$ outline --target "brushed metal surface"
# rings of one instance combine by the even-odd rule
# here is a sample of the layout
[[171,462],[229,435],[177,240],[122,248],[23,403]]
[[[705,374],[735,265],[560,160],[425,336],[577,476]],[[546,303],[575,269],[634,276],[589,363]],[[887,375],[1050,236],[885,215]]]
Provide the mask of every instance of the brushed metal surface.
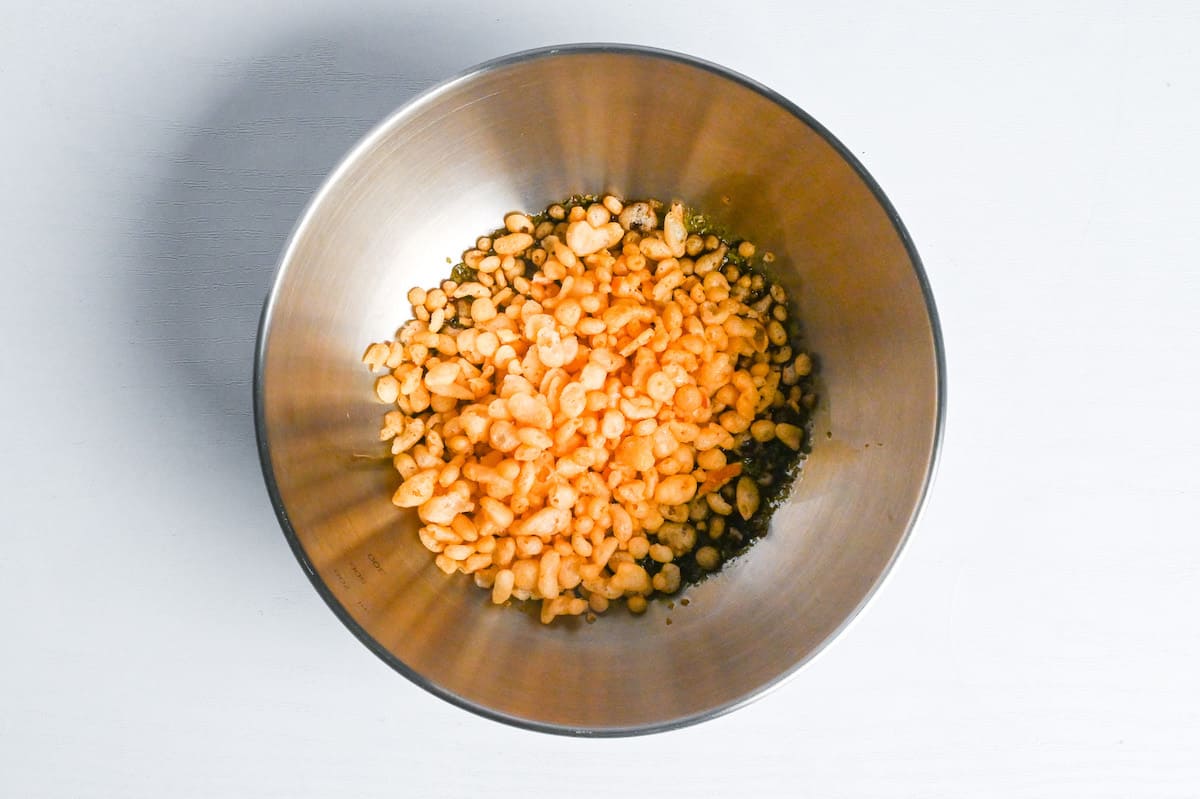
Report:
[[[822,648],[858,611],[887,571],[911,528],[931,477],[942,420],[944,367],[934,306],[914,249],[882,192],[833,137],[785,99],[718,67],[660,51],[598,45],[536,51],[489,63],[416,99],[370,133],[333,174],[297,224],[264,311],[256,367],[255,404],[264,473],[286,535],[319,591],[358,637],[397,670],[450,701],[497,719],[549,731],[601,735],[647,732],[690,723],[736,707],[786,677]],[[358,361],[367,342],[390,337],[407,315],[406,289],[439,280],[464,248],[513,209],[535,210],[574,193],[605,191],[632,198],[684,199],[778,256],[775,267],[797,303],[821,371],[813,450],[791,497],[776,513],[769,536],[719,575],[687,591],[688,607],[653,603],[644,618],[613,611],[596,624],[562,623],[545,628],[527,613],[495,608],[466,576],[445,577],[415,536],[415,523],[388,501],[397,479],[376,436],[384,408],[372,400],[372,378]]]

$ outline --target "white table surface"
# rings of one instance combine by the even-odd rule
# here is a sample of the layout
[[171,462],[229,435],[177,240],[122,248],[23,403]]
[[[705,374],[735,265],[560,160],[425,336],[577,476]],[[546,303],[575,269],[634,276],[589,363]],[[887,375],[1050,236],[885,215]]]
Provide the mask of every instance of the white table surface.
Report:
[[[1,300],[0,797],[329,797],[437,796],[1194,797],[1200,794],[1200,425],[1196,406],[1200,357],[1200,13],[1194,3],[793,4],[739,0],[719,14],[698,2],[498,3],[320,0],[7,3],[0,26],[0,230],[6,278]],[[279,247],[311,190],[359,134],[417,90],[483,59],[538,45],[585,40],[627,41],[681,50],[724,63],[783,92],[834,131],[865,163],[897,206],[922,253],[940,308],[947,347],[950,403],[939,477],[906,554],[864,614],[796,679],[748,708],[690,729],[634,740],[576,740],[511,729],[455,709],[402,679],[360,645],[320,601],[288,550],[265,495],[252,438],[250,375],[255,324]]]

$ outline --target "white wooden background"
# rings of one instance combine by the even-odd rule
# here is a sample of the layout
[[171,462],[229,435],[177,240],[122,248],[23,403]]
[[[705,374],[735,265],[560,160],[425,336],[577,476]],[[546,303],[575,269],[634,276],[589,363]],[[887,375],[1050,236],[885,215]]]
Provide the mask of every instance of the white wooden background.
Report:
[[[0,239],[5,285],[0,300],[0,797],[330,797],[438,796],[1193,797],[1200,795],[1200,436],[1197,407],[1200,353],[1200,10],[1191,2],[800,3],[570,2],[130,0],[123,2],[6,2],[0,20]],[[832,129],[865,162],[899,208],[925,260],[945,324],[951,404],[939,479],[907,553],[865,614],[793,682],[742,711],[688,730],[633,740],[575,741],[510,729],[443,704],[394,674],[348,634],[307,584],[278,530],[263,489],[252,441],[249,385],[254,327],[278,249],[306,198],[335,160],[375,121],[421,88],[481,60],[531,46],[592,39],[674,48],[727,64],[783,92]]]

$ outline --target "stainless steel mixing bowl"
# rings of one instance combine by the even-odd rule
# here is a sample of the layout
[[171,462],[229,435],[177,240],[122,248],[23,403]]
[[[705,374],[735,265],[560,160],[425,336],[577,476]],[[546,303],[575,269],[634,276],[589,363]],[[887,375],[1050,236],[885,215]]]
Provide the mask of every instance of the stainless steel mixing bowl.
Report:
[[[485,64],[422,95],[385,120],[352,151],[316,195],[293,232],[264,310],[256,362],[255,405],[260,451],[268,489],[286,536],[317,590],[352,633],[397,671],[455,704],[492,718],[546,731],[595,735],[637,734],[690,724],[738,707],[791,674],[829,642],[856,615],[894,561],[912,525],[931,478],[943,415],[943,359],[933,302],[918,257],[894,209],[864,169],[832,135],[784,97],[720,67],[673,53],[618,46],[573,46],[522,53]],[[389,338],[407,316],[406,291],[445,278],[447,264],[511,209],[533,210],[582,192],[610,192],[629,198],[682,199],[776,255],[779,277],[795,299],[820,366],[820,404],[804,475],[774,518],[769,535],[717,576],[686,591],[688,606],[654,603],[642,618],[617,609],[593,624],[560,623],[547,627],[519,610],[495,608],[468,577],[441,574],[417,539],[415,519],[389,503],[398,479],[376,436],[384,409],[372,399],[372,378],[359,360],[366,343]]]

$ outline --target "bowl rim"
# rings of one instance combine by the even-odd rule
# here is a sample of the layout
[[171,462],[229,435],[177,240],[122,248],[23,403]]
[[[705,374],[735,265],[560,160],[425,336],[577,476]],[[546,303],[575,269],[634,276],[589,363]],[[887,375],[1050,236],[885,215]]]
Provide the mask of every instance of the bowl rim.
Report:
[[[941,325],[930,283],[917,249],[893,204],[866,168],[840,140],[803,109],[774,90],[736,71],[698,57],[666,49],[621,43],[570,43],[518,51],[476,64],[417,93],[373,126],[338,162],[303,208],[282,249],[262,309],[256,336],[252,382],[255,434],[262,473],[277,520],[292,551],[319,595],[354,636],[381,660],[416,685],[451,704],[485,718],[527,730],[576,737],[609,738],[651,734],[683,728],[727,714],[776,691],[839,638],[860,615],[897,564],[924,509],[937,472],[946,418],[946,361]],[[889,559],[857,606],[812,651],[770,680],[735,699],[687,716],[630,726],[614,727],[569,726],[511,715],[474,702],[444,688],[398,659],[355,620],[316,571],[291,523],[275,477],[266,430],[263,374],[271,323],[282,280],[299,241],[325,197],[348,170],[400,120],[457,85],[502,68],[547,57],[614,53],[659,59],[710,72],[752,90],[796,117],[826,141],[863,181],[886,214],[905,249],[922,292],[932,331],[936,376],[936,404],[932,446],[921,489],[907,525]]]

